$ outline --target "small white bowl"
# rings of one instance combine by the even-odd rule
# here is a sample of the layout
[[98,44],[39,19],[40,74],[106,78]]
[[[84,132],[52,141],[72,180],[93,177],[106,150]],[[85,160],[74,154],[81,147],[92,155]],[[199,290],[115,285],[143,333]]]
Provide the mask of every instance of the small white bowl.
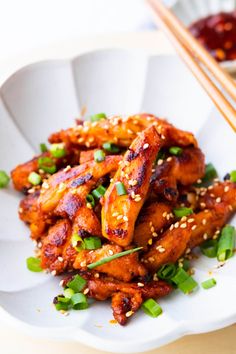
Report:
[[[216,14],[220,12],[229,12],[235,10],[236,6],[236,0],[177,0],[172,6],[171,8],[175,15],[187,26],[196,21],[200,19],[208,16],[212,14]],[[232,61],[225,61],[220,64],[231,73],[236,73],[236,60]]]

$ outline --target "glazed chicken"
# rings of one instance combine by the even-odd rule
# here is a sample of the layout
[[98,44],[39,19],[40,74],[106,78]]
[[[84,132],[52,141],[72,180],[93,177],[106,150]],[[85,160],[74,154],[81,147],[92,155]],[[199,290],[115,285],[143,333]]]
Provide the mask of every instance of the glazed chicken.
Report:
[[[117,116],[92,122],[79,122],[75,127],[52,134],[49,138],[50,143],[65,147],[66,155],[57,159],[48,151],[30,161],[16,167],[12,172],[13,183],[16,189],[26,194],[20,203],[19,210],[19,218],[29,225],[32,239],[37,240],[41,267],[54,275],[65,274],[64,285],[78,273],[86,280],[86,285],[82,291],[88,296],[100,301],[111,298],[114,318],[122,325],[141,307],[144,301],[150,298],[158,298],[169,294],[173,289],[172,283],[157,279],[157,273],[161,266],[171,263],[175,264],[195,247],[201,245],[205,240],[218,237],[220,231],[236,211],[236,183],[229,181],[221,182],[217,181],[207,186],[199,186],[199,181],[205,176],[205,158],[193,134],[178,129],[166,121],[149,114],[141,114],[125,117]],[[55,166],[55,171],[46,172],[40,168],[39,160],[43,157],[50,158]],[[28,177],[32,171],[40,175],[39,183],[33,185]],[[191,208],[189,214],[179,217],[174,209]]]

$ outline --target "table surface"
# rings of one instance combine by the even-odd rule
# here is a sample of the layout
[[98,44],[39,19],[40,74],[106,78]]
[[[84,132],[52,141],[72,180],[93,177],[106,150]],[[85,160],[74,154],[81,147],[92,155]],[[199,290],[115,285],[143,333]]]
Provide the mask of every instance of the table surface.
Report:
[[[143,32],[145,33],[115,35],[111,36],[91,37],[56,44],[47,48],[41,48],[27,54],[27,52],[16,58],[10,58],[6,61],[0,60],[0,85],[15,71],[21,67],[33,62],[41,60],[72,57],[81,53],[95,49],[116,47],[121,48],[140,48],[154,54],[162,54],[173,53],[173,49],[161,33],[157,32]],[[24,333],[17,331],[4,323],[0,321],[0,353],[5,354],[14,354],[18,353],[31,354],[50,354],[64,354],[68,353],[73,354],[100,354],[101,352],[90,348],[78,343],[72,342],[60,342],[35,338],[28,336]],[[236,331],[236,325],[221,330],[205,334],[188,336],[161,348],[147,352],[145,353],[154,354],[198,354],[202,353],[213,354],[236,354],[234,338]]]

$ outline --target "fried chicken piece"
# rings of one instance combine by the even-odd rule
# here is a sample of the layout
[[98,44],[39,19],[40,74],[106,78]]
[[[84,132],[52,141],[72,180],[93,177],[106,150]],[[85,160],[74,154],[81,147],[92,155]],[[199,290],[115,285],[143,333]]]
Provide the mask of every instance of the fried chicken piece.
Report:
[[[173,225],[163,234],[162,238],[155,243],[148,252],[144,255],[143,260],[147,268],[151,271],[155,271],[164,264],[169,263],[175,263],[185,252],[187,248],[191,249],[199,245],[207,239],[212,237],[215,233],[223,227],[232,216],[236,209],[236,184],[231,182],[225,182],[214,187],[220,195],[222,193],[222,199],[216,201],[215,196],[213,197],[209,194],[205,195],[204,197],[211,209],[206,209],[198,213],[183,218],[178,222]],[[228,185],[229,188],[225,189]]]
[[190,148],[185,148],[180,156],[173,156],[166,159],[162,164],[157,166],[156,170],[152,177],[152,184],[153,188],[156,193],[161,195],[169,201],[174,202],[178,199],[179,194],[178,189],[178,184],[185,186],[195,183],[198,179],[202,178],[205,172],[205,159],[203,154],[199,148],[193,147],[188,147]]
[[141,287],[139,283],[125,283],[117,281],[111,278],[102,277],[98,279],[93,278],[88,280],[87,287],[89,289],[88,296],[100,301],[103,301],[111,297],[112,301],[113,316],[117,320],[119,324],[124,325],[127,323],[129,316],[133,315],[140,307],[145,300],[149,298],[159,298],[168,295],[173,289],[171,285],[163,281],[151,281],[147,283],[141,283]]
[[[200,188],[199,206],[202,208],[210,208],[208,209],[214,208],[215,204],[218,203],[222,202],[226,204],[228,204],[229,208],[235,210],[236,208],[236,183],[230,181],[226,181],[224,182],[216,182],[214,185],[210,186],[206,189],[205,188],[201,189]],[[203,194],[202,196],[200,195]]]
[[[139,261],[137,252],[118,258],[103,265],[96,267],[94,271],[104,273],[122,281],[128,282],[135,277],[140,276],[145,276],[147,272],[144,266]],[[73,265],[74,269],[80,269],[82,270],[87,268],[87,265],[93,263],[117,253],[124,251],[120,246],[116,245],[109,244],[105,244],[99,249],[90,251],[84,250],[78,253],[76,257],[75,261]]]
[[126,117],[115,116],[108,119],[103,119],[97,122],[90,122],[86,121],[83,125],[79,125],[75,127],[52,134],[49,138],[50,143],[57,143],[62,142],[79,146],[85,146],[91,148],[101,147],[106,142],[110,142],[123,147],[129,147],[132,142],[136,137],[138,133],[151,126],[154,125],[157,131],[162,137],[164,146],[172,146],[177,144],[179,146],[197,146],[197,142],[192,133],[179,130],[165,120],[158,118],[153,115],[144,113]]
[[136,223],[134,233],[134,243],[138,246],[145,247],[149,244],[149,240],[153,241],[157,237],[161,237],[157,234],[164,228],[167,228],[173,221],[172,207],[166,203],[154,202],[149,205],[145,207],[145,205],[142,209]]
[[[123,160],[104,196],[104,201],[102,211],[102,232],[103,236],[121,246],[127,246],[132,242],[135,222],[141,208],[145,200],[149,188],[149,184],[152,171],[152,165],[161,146],[161,139],[152,125],[151,127],[142,132],[133,142],[124,156]],[[115,185],[120,182],[124,184],[127,194],[119,196]]]

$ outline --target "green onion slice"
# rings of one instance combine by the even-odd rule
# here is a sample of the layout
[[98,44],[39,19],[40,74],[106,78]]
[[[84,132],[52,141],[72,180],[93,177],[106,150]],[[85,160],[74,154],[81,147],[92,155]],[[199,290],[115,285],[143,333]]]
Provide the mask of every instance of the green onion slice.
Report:
[[88,194],[86,197],[86,201],[91,204],[92,208],[93,207],[95,206],[95,202],[94,198],[92,194]]
[[208,240],[201,244],[200,246],[201,252],[206,256],[210,258],[213,258],[217,256],[218,242],[217,240]]
[[105,113],[100,113],[90,116],[90,118],[91,122],[95,122],[99,121],[103,119],[106,119],[107,117]]
[[96,150],[94,153],[94,160],[99,163],[100,162],[104,161],[105,159],[105,154],[103,150]]
[[73,307],[73,309],[78,310],[82,310],[88,308],[88,304],[87,299],[85,295],[81,293],[75,293],[71,298],[71,303]]
[[189,278],[189,274],[182,268],[178,268],[176,274],[170,279],[177,285],[178,285],[183,282],[187,279]]
[[172,263],[168,263],[166,264],[165,264],[158,270],[157,275],[160,279],[167,280],[173,278],[176,273],[177,269],[176,265]]
[[180,207],[178,208],[174,208],[173,211],[175,216],[180,218],[184,216],[187,216],[193,214],[193,210],[190,208],[184,207]]
[[39,174],[35,172],[31,172],[28,177],[28,181],[33,185],[38,185],[40,184],[42,180],[40,175]]
[[53,160],[51,158],[47,157],[40,157],[38,160],[38,168],[43,170],[45,172],[51,174],[55,173],[57,169],[55,164]]
[[66,151],[65,148],[64,143],[60,143],[56,144],[52,144],[50,150],[51,153],[53,157],[57,158],[61,158],[65,156],[66,155]]
[[198,284],[190,275],[187,279],[179,284],[178,283],[178,287],[184,294],[188,294],[192,292],[198,285]]
[[28,270],[32,271],[33,272],[40,272],[42,271],[41,264],[41,260],[38,258],[32,257],[30,257],[26,259],[26,262]]
[[93,269],[97,267],[112,261],[118,258],[122,257],[126,255],[131,254],[138,251],[142,249],[144,247],[138,247],[136,248],[124,251],[102,259],[96,262],[92,263],[87,266],[88,269]]
[[55,304],[55,307],[57,311],[62,311],[60,310],[66,311],[70,309],[70,302],[66,303],[68,302],[64,302],[58,301],[59,302]]
[[204,290],[205,289],[209,289],[213,287],[217,284],[216,280],[214,278],[210,278],[212,279],[209,279],[201,283],[201,284]]
[[[72,246],[79,252],[84,249],[85,249],[85,247],[83,239],[77,234],[73,234],[71,240]],[[79,246],[78,244],[79,242]]]
[[232,182],[236,182],[236,170],[232,171],[230,173],[230,179]]
[[142,306],[142,310],[148,315],[152,317],[158,317],[162,312],[162,308],[160,306],[154,299],[151,298],[143,302]]
[[123,183],[121,182],[117,182],[116,185],[116,189],[117,193],[119,196],[126,195],[127,193],[126,189]]
[[40,146],[40,151],[43,153],[48,151],[48,149],[45,143],[41,143]]
[[182,154],[183,150],[182,148],[175,146],[174,147],[170,147],[169,149],[169,153],[173,155],[178,156]]
[[232,226],[228,225],[224,227],[221,232],[221,235],[218,242],[217,259],[222,262],[233,256],[233,252],[235,243],[235,228]]
[[107,151],[112,153],[116,153],[119,152],[119,147],[114,144],[110,142],[105,142],[103,145],[103,149]]
[[1,170],[0,173],[0,188],[4,188],[7,187],[10,181],[10,178],[5,171]]
[[99,186],[94,190],[90,193],[92,194],[94,198],[99,199],[103,196],[104,196],[105,192],[106,192],[106,188],[103,186],[101,185]]
[[70,299],[75,293],[73,289],[67,288],[65,289],[64,290],[64,294],[65,298]]
[[92,250],[101,248],[101,239],[99,237],[95,237],[96,236],[92,237],[87,237],[83,240],[85,247],[85,249]]
[[58,297],[57,295],[57,301],[63,303],[70,303],[70,298],[68,297],[63,296],[59,295]]
[[76,275],[73,280],[68,283],[67,286],[67,287],[71,289],[76,293],[80,292],[85,286],[87,282],[86,280],[79,275]]

